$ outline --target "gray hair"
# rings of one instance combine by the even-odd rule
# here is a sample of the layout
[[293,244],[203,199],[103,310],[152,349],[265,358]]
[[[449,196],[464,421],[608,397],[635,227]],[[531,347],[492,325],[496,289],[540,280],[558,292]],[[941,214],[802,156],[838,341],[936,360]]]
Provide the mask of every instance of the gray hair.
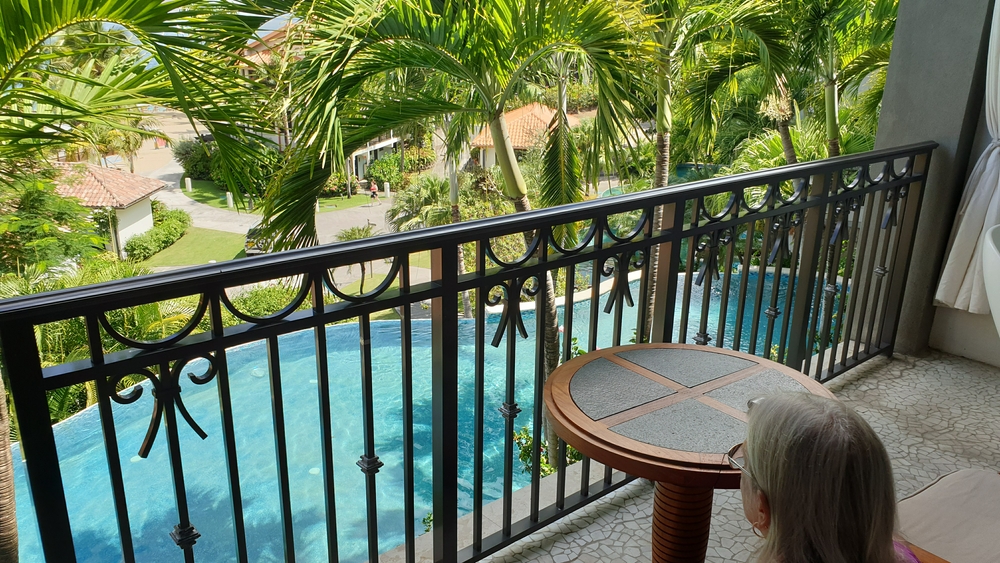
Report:
[[766,397],[751,408],[745,455],[753,489],[763,492],[767,499],[771,515],[770,527],[764,544],[759,553],[759,560],[787,563],[896,563],[893,537],[896,521],[895,489],[890,460],[884,446],[868,423],[849,407],[838,401],[803,393],[791,393]]

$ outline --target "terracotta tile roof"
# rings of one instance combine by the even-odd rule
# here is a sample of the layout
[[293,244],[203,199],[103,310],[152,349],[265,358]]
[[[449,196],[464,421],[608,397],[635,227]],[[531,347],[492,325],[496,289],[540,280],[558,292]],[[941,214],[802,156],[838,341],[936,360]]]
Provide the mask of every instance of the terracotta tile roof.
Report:
[[165,182],[118,170],[85,163],[56,163],[57,176],[55,180],[57,193],[65,197],[76,197],[86,207],[109,207],[124,209],[151,195],[166,186]]
[[[513,148],[517,150],[526,150],[532,148],[546,133],[556,110],[538,103],[533,103],[504,113],[504,115]],[[485,126],[472,141],[471,146],[480,148],[493,147],[493,142],[489,126]],[[569,115],[569,125],[573,127],[579,124],[579,119]]]

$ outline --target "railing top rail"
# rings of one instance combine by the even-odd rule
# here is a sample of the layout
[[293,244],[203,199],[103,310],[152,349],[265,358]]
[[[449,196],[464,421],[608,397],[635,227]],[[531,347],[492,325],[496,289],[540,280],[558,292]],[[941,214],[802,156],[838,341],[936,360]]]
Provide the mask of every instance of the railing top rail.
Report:
[[326,268],[432,249],[448,244],[532,230],[548,225],[562,224],[721,193],[829,173],[929,153],[939,145],[929,141],[910,145],[695,182],[552,208],[407,232],[386,234],[373,239],[330,244],[218,264],[207,265],[0,301],[0,324],[19,322],[43,323],[108,309],[108,296],[113,294],[116,308],[174,298],[264,280],[297,275]]

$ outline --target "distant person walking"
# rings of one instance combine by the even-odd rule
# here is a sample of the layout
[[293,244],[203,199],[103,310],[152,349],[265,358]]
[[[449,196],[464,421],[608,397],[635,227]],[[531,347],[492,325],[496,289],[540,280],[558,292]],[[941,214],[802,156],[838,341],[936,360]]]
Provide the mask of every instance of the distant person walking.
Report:
[[381,203],[378,192],[377,182],[374,179],[369,181],[370,196],[373,206],[376,202],[379,206]]

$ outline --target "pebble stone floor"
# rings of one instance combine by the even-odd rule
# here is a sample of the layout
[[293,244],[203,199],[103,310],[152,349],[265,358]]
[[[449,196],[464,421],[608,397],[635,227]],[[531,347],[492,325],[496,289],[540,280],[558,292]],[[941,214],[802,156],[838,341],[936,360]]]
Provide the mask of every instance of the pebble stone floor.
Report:
[[[877,358],[826,384],[830,390],[861,413],[880,435],[893,462],[898,498],[906,497],[939,476],[964,468],[1000,469],[1000,369],[958,357],[937,353],[921,358],[896,355],[893,359]],[[648,481],[636,480],[606,497],[495,554],[489,561],[501,563],[530,562],[546,563],[616,561],[632,563],[651,560],[650,536],[653,487]],[[757,542],[745,520],[738,491],[717,490],[706,562],[714,563],[751,561]]]

